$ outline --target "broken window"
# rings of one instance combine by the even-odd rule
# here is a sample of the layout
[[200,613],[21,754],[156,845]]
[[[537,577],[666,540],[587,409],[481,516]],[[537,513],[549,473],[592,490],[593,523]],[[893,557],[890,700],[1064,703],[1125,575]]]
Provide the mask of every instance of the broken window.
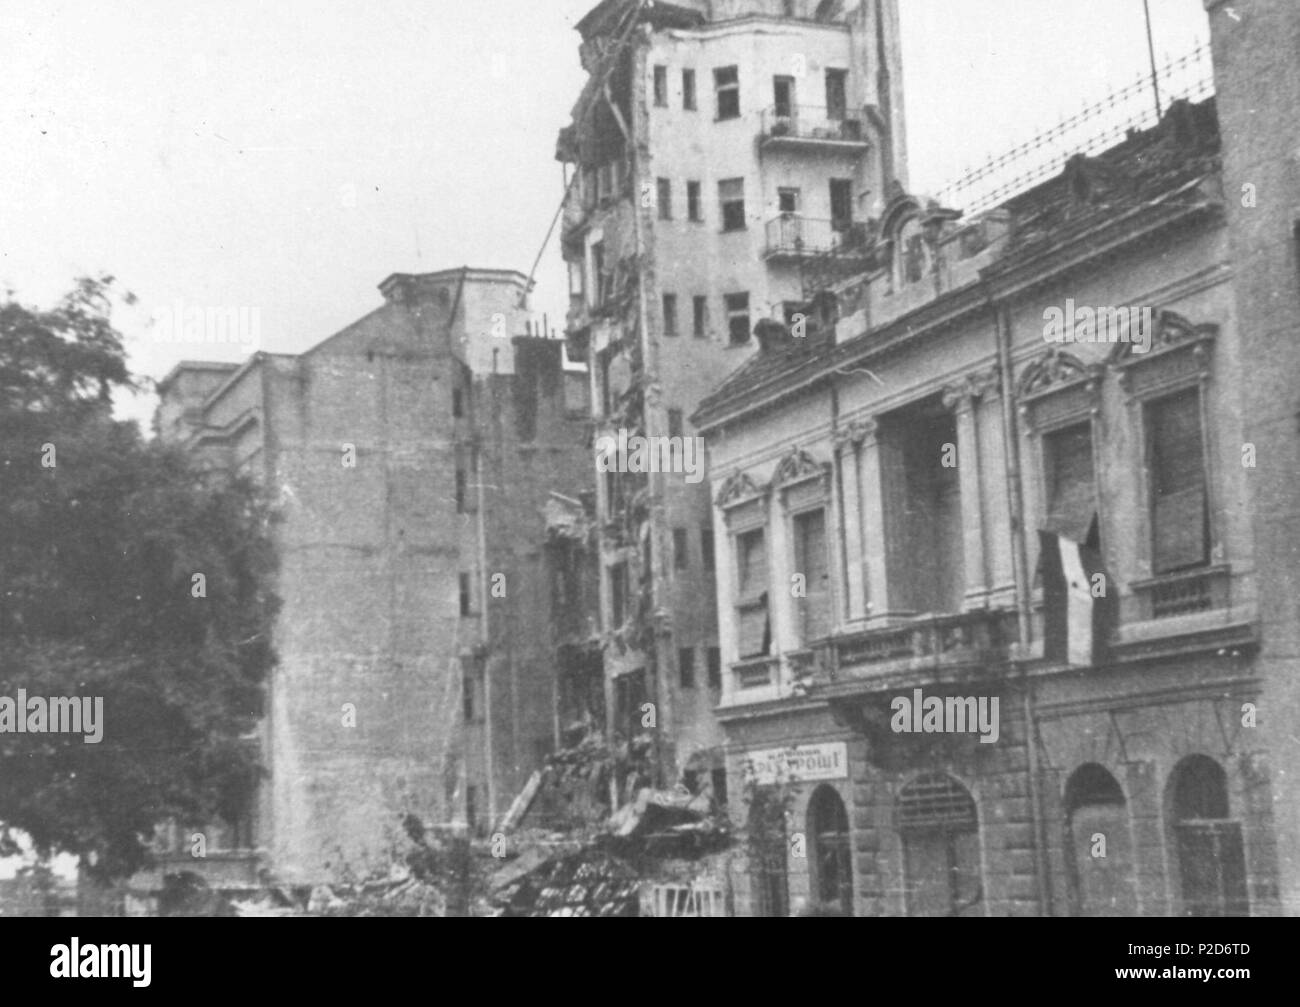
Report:
[[794,598],[801,643],[805,646],[828,635],[831,628],[831,599],[824,509],[819,508],[793,516],[793,525],[795,573],[803,576],[803,594]]
[[720,689],[722,684],[721,677],[721,652],[719,647],[711,646],[706,648],[707,679],[709,688],[714,689]]
[[614,730],[629,738],[641,734],[642,707],[647,701],[646,678],[644,668],[619,676],[614,679]]
[[1086,422],[1043,435],[1043,450],[1047,499],[1047,511],[1044,522],[1046,529],[1074,542],[1087,545],[1090,549],[1099,550],[1100,546],[1096,524],[1096,497],[1091,423]]
[[825,81],[827,118],[833,120],[841,120],[845,118],[847,109],[847,69],[826,69],[825,74]]
[[773,80],[774,102],[774,115],[778,118],[790,118],[793,114],[794,78],[789,76],[775,76]]
[[693,111],[697,109],[696,90],[696,78],[694,69],[682,69],[682,78],[683,109]]
[[742,293],[726,295],[725,300],[730,341],[732,345],[743,345],[749,341],[751,332],[749,309],[749,293]]
[[667,88],[667,67],[663,65],[656,65],[653,69],[653,97],[655,106],[666,107],[668,103]]
[[1229,799],[1226,776],[1222,767],[1212,757],[1194,754],[1182,760],[1172,774],[1174,829],[1181,880],[1183,915],[1199,917],[1247,916],[1249,912],[1241,824],[1229,817]]
[[699,222],[703,220],[702,215],[701,184],[697,181],[686,182],[688,219],[693,222]]
[[[961,611],[965,587],[964,554],[955,416],[935,397],[885,416],[882,426],[881,450],[882,462],[881,487],[886,503],[884,535],[891,609],[921,613],[948,613]],[[963,459],[964,464],[975,464],[975,459]]]
[[770,648],[770,633],[767,602],[768,572],[766,545],[764,532],[761,528],[738,534],[735,539],[737,568],[737,624],[739,628],[739,657],[744,658],[766,655]]
[[733,178],[719,181],[719,199],[724,232],[745,229],[746,225],[744,187],[744,178]]
[[672,532],[674,556],[674,569],[679,570],[686,570],[689,565],[688,540],[686,528],[674,528]]
[[667,293],[662,295],[663,329],[665,337],[674,337],[679,336],[677,312],[677,298],[675,294]]
[[740,114],[740,90],[737,66],[714,69],[714,75],[717,106],[717,120],[736,119]]
[[672,190],[670,178],[657,178],[657,187],[658,217],[662,220],[672,220]]
[[681,689],[695,688],[695,656],[694,647],[679,648],[678,655],[679,681]]
[[950,916],[975,915],[974,909],[982,899],[982,885],[979,864],[978,823],[975,804],[966,788],[946,774],[928,774],[917,779],[903,788],[899,795],[896,808],[896,821],[903,842],[906,903],[908,916]]
[[707,297],[703,295],[696,295],[693,299],[693,336],[700,339],[707,338]]
[[1209,522],[1203,448],[1199,389],[1193,388],[1146,404],[1145,413],[1148,444],[1149,489],[1151,506],[1153,568],[1157,574],[1207,564],[1209,557]]

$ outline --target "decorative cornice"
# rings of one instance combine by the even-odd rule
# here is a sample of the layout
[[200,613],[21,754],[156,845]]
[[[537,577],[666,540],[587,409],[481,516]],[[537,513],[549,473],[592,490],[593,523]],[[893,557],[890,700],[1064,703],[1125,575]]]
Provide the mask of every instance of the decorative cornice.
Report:
[[829,470],[829,466],[816,461],[806,451],[796,448],[778,463],[771,482],[774,488],[825,477]]
[[972,403],[998,387],[998,377],[996,368],[969,373],[943,389],[942,397],[945,408],[952,409],[967,409]]
[[1212,323],[1194,324],[1184,317],[1170,310],[1160,310],[1156,315],[1150,350],[1144,353],[1134,353],[1132,342],[1118,342],[1108,356],[1108,363],[1121,367],[1140,363],[1154,356],[1180,348],[1213,340],[1218,336],[1219,326]]
[[737,473],[725,480],[720,489],[715,500],[715,506],[722,510],[753,499],[760,499],[766,496],[766,489],[758,487],[749,476],[743,473]]
[[1053,346],[1044,351],[1040,356],[1026,366],[1022,372],[1017,387],[1018,397],[1035,396],[1083,381],[1099,381],[1103,369],[1101,365],[1087,365],[1074,355]]

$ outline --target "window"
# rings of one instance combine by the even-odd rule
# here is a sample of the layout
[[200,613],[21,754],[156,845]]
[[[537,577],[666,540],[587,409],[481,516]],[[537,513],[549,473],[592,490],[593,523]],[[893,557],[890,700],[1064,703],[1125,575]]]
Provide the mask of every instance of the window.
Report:
[[684,435],[684,427],[683,411],[678,408],[672,408],[668,410],[668,425],[670,437],[680,437]]
[[653,89],[654,105],[661,107],[666,107],[668,103],[667,94],[667,66],[657,65],[653,69]]
[[745,229],[746,225],[744,191],[744,178],[734,178],[719,181],[719,198],[724,231],[733,231]]
[[675,337],[679,335],[677,319],[677,299],[675,294],[666,293],[662,295],[663,327],[665,337]]
[[798,188],[780,188],[778,191],[778,210],[783,214],[797,214],[799,209],[800,191]]
[[743,658],[765,655],[770,651],[770,632],[767,609],[767,582],[768,576],[765,534],[761,527],[736,536],[738,626],[740,631],[739,654]]
[[725,295],[725,301],[730,341],[732,345],[743,345],[749,341],[750,335],[749,297],[748,293]]
[[693,338],[702,339],[707,338],[707,296],[698,295],[693,298]]
[[459,609],[461,617],[467,617],[473,615],[471,577],[470,573],[459,573]]
[[793,113],[794,78],[789,76],[777,76],[773,78],[774,96],[774,115],[779,118],[790,118]]
[[1171,778],[1175,846],[1180,872],[1183,915],[1199,917],[1247,916],[1249,912],[1243,844],[1240,823],[1230,819],[1227,780],[1223,769],[1215,760],[1203,755],[1191,755],[1176,766]]
[[903,843],[906,899],[908,916],[952,916],[971,915],[983,896],[979,870],[978,823],[975,805],[967,790],[959,782],[944,774],[927,774],[904,786],[898,797],[896,819]]
[[[1068,850],[1067,863],[1072,915],[1092,917],[1121,917],[1137,915],[1129,838],[1130,832],[1125,797],[1115,777],[1100,764],[1089,763],[1076,770],[1067,781],[1064,794]],[[1105,857],[1093,856],[1093,837],[1099,833],[1106,837]]]
[[809,803],[807,828],[812,847],[810,859],[814,894],[821,903],[836,905],[845,916],[853,916],[852,855],[848,817],[842,800],[834,788],[824,785],[817,789]]
[[469,675],[465,675],[462,682],[463,696],[463,712],[465,722],[469,723],[475,721],[475,685],[474,678]]
[[714,689],[721,689],[721,652],[719,647],[711,646],[706,648],[707,679],[709,688]]
[[694,648],[679,648],[678,655],[679,681],[681,689],[695,688],[695,655]]
[[605,269],[605,253],[604,241],[591,244],[591,269],[593,278],[589,288],[595,293],[594,305],[599,306],[603,304],[609,295],[609,281]]
[[674,555],[674,567],[678,570],[686,570],[689,565],[688,540],[686,528],[674,528],[672,532]]
[[693,222],[699,222],[703,220],[702,214],[701,185],[699,181],[688,181],[686,185],[687,193],[687,203],[688,219]]
[[1153,572],[1162,573],[1207,564],[1209,556],[1208,510],[1202,438],[1199,390],[1193,388],[1178,394],[1150,402],[1145,407],[1148,450],[1149,490],[1151,501]]
[[462,418],[464,414],[463,405],[463,395],[462,390],[458,388],[453,390],[452,397],[452,410],[454,418]]
[[838,232],[849,231],[853,218],[852,180],[837,178],[829,181],[832,228]]
[[621,627],[626,620],[628,613],[628,571],[626,562],[621,562],[610,566],[611,596],[611,612],[613,623],[615,628]]
[[666,178],[657,178],[657,187],[658,217],[662,220],[672,220],[672,194],[671,181]]
[[740,114],[740,92],[737,66],[714,69],[714,77],[717,105],[717,120],[723,120],[737,118]]
[[1094,550],[1099,549],[1096,522],[1096,497],[1091,424],[1086,422],[1043,435],[1044,468],[1047,512],[1044,521],[1046,529],[1072,541],[1087,545]]
[[794,598],[801,640],[804,646],[830,633],[831,606],[825,520],[825,511],[821,508],[795,515],[793,522],[795,573],[803,575],[804,596]]
[[841,120],[845,118],[847,109],[847,69],[826,69],[825,74],[825,79],[827,118],[833,120]]
[[474,785],[467,785],[466,790],[466,824],[472,833],[477,834],[477,787]]
[[701,547],[703,568],[708,572],[712,572],[715,570],[714,547],[714,534],[712,528],[705,528],[701,530]]
[[683,109],[693,111],[697,109],[696,90],[696,77],[694,69],[682,69],[682,78]]
[[775,793],[767,787],[756,790],[751,800],[748,821],[748,839],[752,892],[753,915],[761,917],[786,917],[789,913],[789,896],[786,855],[787,837],[784,808]]
[[466,513],[466,474],[464,470],[458,468],[455,473],[455,491],[456,511],[461,514]]

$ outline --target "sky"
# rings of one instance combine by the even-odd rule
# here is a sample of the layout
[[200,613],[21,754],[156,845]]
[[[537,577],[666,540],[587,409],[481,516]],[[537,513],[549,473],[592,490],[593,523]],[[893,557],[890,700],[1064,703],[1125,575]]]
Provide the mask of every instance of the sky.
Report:
[[[180,308],[241,310],[263,351],[300,353],[380,305],[377,285],[386,275],[471,265],[529,272],[541,252],[533,307],[557,322],[567,297],[556,237],[542,250],[564,184],[553,146],[583,83],[573,26],[595,0],[128,0],[110,5],[93,0],[0,1],[0,59],[7,81],[0,93],[0,287],[27,304],[51,305],[79,275],[110,273],[139,300],[114,312],[137,373],[159,379],[180,359],[242,360],[250,348],[236,343],[196,346],[166,339],[166,323]],[[911,189],[926,193],[1133,80],[1149,65],[1141,0],[900,0]],[[1157,57],[1182,55],[1209,36],[1201,0],[1150,0]],[[120,413],[148,422],[154,401],[147,395],[119,404]]]

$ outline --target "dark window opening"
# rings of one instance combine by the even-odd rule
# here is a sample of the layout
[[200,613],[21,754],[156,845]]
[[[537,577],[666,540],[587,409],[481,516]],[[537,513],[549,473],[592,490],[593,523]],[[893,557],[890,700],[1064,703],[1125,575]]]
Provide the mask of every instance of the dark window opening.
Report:
[[674,568],[679,571],[689,569],[688,538],[686,528],[674,528],[672,532],[674,559]]
[[781,213],[790,215],[797,214],[799,210],[799,202],[800,190],[796,188],[780,188],[778,191],[778,208]]
[[688,181],[686,185],[687,191],[687,201],[688,219],[693,222],[702,222],[702,214],[701,185],[699,181]]
[[1146,414],[1152,533],[1153,568],[1157,574],[1204,565],[1209,562],[1209,516],[1204,460],[1199,391],[1194,388],[1147,404]]
[[770,626],[768,617],[767,592],[768,569],[765,537],[762,529],[756,529],[736,535],[737,587],[737,621],[739,629],[739,657],[744,658],[766,655],[770,649]]
[[696,92],[696,78],[694,69],[682,69],[683,109],[693,111],[697,109]]
[[675,294],[662,294],[663,329],[665,337],[675,337],[679,335],[677,311],[677,298]]
[[701,541],[702,563],[704,571],[711,573],[715,571],[714,544],[714,531],[710,528],[701,529]]
[[743,345],[749,341],[751,334],[748,293],[725,295],[726,312],[727,316],[729,337],[732,345]]
[[706,648],[707,672],[708,687],[712,689],[721,689],[722,684],[721,671],[721,652],[719,647],[711,646]]
[[794,77],[785,76],[777,76],[773,78],[774,100],[774,113],[777,118],[790,118],[793,114]]
[[626,562],[620,562],[610,567],[611,594],[611,604],[613,624],[614,628],[621,627],[627,618],[628,612],[628,570]]
[[1072,541],[1081,543],[1094,550],[1101,549],[1096,519],[1096,488],[1091,423],[1083,423],[1043,435],[1043,441],[1047,502],[1046,529]]
[[841,120],[845,118],[847,110],[847,69],[826,69],[825,74],[825,79],[827,118],[834,120]]
[[657,178],[658,217],[662,220],[672,220],[672,190],[670,178]]
[[461,617],[467,617],[473,614],[471,575],[467,573],[460,573],[458,582],[459,588],[459,609]]
[[787,917],[789,913],[789,894],[786,853],[787,849],[787,833],[784,808],[778,796],[767,787],[755,790],[751,800],[748,821],[748,840],[754,915],[760,917]]
[[679,648],[678,655],[679,682],[682,689],[695,688],[695,655],[694,648]]
[[832,607],[831,603],[825,519],[825,511],[821,508],[795,515],[793,522],[795,573],[803,575],[803,596],[794,598],[801,641],[805,646],[828,635],[831,628]]
[[968,791],[957,781],[943,774],[928,774],[905,786],[897,797],[896,820],[903,841],[906,903],[908,916],[951,916],[974,915],[983,893],[979,864],[978,823],[975,805]]
[[[1089,763],[1075,771],[1066,784],[1064,798],[1068,848],[1067,865],[1071,908],[1074,915],[1092,917],[1124,917],[1136,915],[1129,823],[1125,797],[1115,777],[1099,764]],[[1106,838],[1105,857],[1094,856],[1094,837],[1099,833]]]
[[1193,755],[1182,760],[1172,774],[1173,829],[1180,872],[1183,914],[1195,917],[1249,916],[1245,861],[1240,822],[1229,819],[1229,799],[1226,774],[1216,761],[1204,755]]
[[464,414],[463,405],[463,394],[461,389],[454,389],[452,395],[452,410],[454,418],[462,418]]
[[469,723],[475,721],[475,707],[474,680],[472,676],[466,675],[463,679],[462,687],[463,691],[463,712],[465,722]]
[[693,338],[707,338],[707,296],[698,295],[693,298]]
[[666,107],[668,103],[667,92],[667,66],[657,65],[653,69],[653,97],[655,106]]
[[737,118],[740,114],[740,90],[737,66],[714,69],[714,76],[717,105],[717,119],[722,120]]
[[724,232],[746,229],[744,186],[743,177],[719,181],[719,197]]
[[851,179],[836,178],[829,181],[832,227],[836,232],[845,232],[850,230],[853,220],[853,202],[852,191],[853,183]]
[[466,512],[466,472],[462,469],[457,469],[455,473],[455,492],[456,512],[462,514]]
[[724,808],[727,803],[727,780],[725,768],[714,768],[710,773],[713,792],[713,798],[716,805]]
[[843,802],[834,788],[823,785],[814,793],[809,805],[808,828],[813,847],[810,859],[813,869],[814,890],[820,903],[836,905],[845,916],[853,916],[853,891],[852,854],[848,816]]

